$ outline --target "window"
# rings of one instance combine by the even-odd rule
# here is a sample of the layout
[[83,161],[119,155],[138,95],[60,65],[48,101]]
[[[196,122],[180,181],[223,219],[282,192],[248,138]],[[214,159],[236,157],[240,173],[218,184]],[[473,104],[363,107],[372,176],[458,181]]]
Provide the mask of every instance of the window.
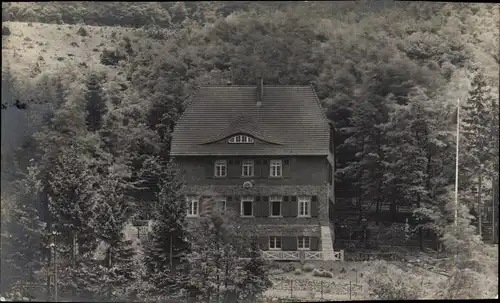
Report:
[[189,196],[188,198],[187,196],[187,216],[190,217],[194,217],[199,215],[199,201],[197,197],[193,196]]
[[216,206],[218,210],[222,212],[226,211],[226,197],[218,197],[216,200]]
[[253,216],[253,197],[249,196],[244,196],[246,197],[242,197],[241,204],[241,216],[244,217],[249,217]]
[[248,136],[244,135],[237,135],[231,138],[230,138],[228,142],[231,143],[241,144],[248,143],[254,143],[254,139]]
[[242,163],[242,176],[245,177],[252,177],[254,174],[254,164],[253,160],[244,160]]
[[297,244],[298,250],[310,250],[310,237],[298,237],[298,246]]
[[298,216],[301,217],[310,217],[311,200],[310,197],[307,197],[303,196],[298,198]]
[[282,202],[282,197],[280,196],[271,196],[270,199],[270,206],[271,210],[270,211],[271,217],[280,217],[282,216],[281,212],[282,212],[281,208]]
[[278,237],[272,236],[270,237],[269,238],[269,249],[272,250],[281,250],[282,246],[281,239],[281,237]]
[[139,226],[136,226],[137,230],[137,235],[140,241],[146,241],[148,240],[149,230],[148,231],[149,227],[148,225],[143,225]]
[[282,161],[280,160],[271,160],[270,163],[270,176],[273,177],[281,177],[282,175]]
[[227,167],[226,160],[217,160],[215,163],[215,177],[226,177],[227,173]]

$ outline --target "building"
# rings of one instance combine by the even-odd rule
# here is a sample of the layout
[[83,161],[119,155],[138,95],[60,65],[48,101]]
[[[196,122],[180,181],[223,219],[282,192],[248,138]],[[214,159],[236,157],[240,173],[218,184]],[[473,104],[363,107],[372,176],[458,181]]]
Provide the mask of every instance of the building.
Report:
[[260,77],[255,86],[207,86],[199,88],[177,123],[172,135],[171,154],[176,160],[185,184],[185,194],[189,218],[196,218],[203,210],[203,197],[211,196],[222,208],[231,209],[238,213],[242,224],[253,224],[258,230],[261,248],[265,257],[272,259],[306,259],[331,260],[335,259],[332,244],[333,237],[329,224],[329,209],[334,201],[333,180],[334,161],[333,144],[334,129],[323,114],[321,105],[312,86],[290,86],[266,85]]

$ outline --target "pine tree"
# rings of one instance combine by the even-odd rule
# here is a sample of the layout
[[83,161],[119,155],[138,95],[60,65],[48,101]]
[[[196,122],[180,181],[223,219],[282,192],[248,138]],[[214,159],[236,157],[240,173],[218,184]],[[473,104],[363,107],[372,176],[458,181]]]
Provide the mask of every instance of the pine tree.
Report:
[[[218,302],[232,302],[236,301],[253,302],[258,294],[262,293],[271,285],[265,269],[265,262],[260,256],[254,230],[249,226],[236,225],[237,216],[229,211],[222,212],[214,207],[211,211],[205,212],[202,216],[192,227],[190,231],[192,247],[192,251],[188,256],[189,263],[191,264],[188,276],[189,285],[191,290],[190,296],[195,296],[198,300],[209,301],[214,299]],[[250,257],[249,261],[240,258],[242,257]]]
[[86,91],[85,95],[86,107],[86,124],[89,131],[93,132],[97,131],[102,127],[103,123],[104,115],[106,114],[107,110],[106,100],[103,93],[100,81],[102,81],[97,73],[93,73],[89,75],[86,84]]
[[[165,165],[163,172],[160,177],[160,191],[157,195],[157,199],[153,205],[153,224],[151,238],[145,249],[145,256],[144,260],[151,283],[156,287],[154,295],[169,298],[179,296],[181,290],[184,286],[183,272],[185,265],[185,257],[189,247],[187,240],[186,221],[186,206],[184,200],[180,195],[182,185],[176,177],[176,168],[174,162],[171,161]],[[162,166],[156,157],[149,160],[149,164]]]
[[2,293],[17,286],[17,290],[26,291],[21,285],[25,283],[34,283],[38,282],[38,277],[37,272],[43,268],[43,258],[44,248],[47,244],[40,203],[39,205],[38,195],[41,188],[40,183],[37,179],[36,170],[34,167],[30,167],[27,173],[22,180],[15,181],[11,184],[16,191],[15,197],[13,203],[9,205],[2,204],[2,228],[1,232],[2,250],[2,277],[1,281],[2,287]]
[[498,100],[494,98],[490,87],[487,83],[482,70],[478,68],[474,68],[474,73],[468,98],[466,102],[463,106],[462,132],[463,136],[463,153],[465,157],[463,164],[463,168],[468,174],[472,184],[476,183],[477,189],[477,207],[474,207],[476,211],[479,223],[479,232],[481,235],[481,221],[486,185],[494,182],[499,171],[495,171],[495,166],[498,156],[498,149],[495,145],[497,141],[498,133],[498,125],[495,120],[497,118],[494,114],[495,110],[498,106]]

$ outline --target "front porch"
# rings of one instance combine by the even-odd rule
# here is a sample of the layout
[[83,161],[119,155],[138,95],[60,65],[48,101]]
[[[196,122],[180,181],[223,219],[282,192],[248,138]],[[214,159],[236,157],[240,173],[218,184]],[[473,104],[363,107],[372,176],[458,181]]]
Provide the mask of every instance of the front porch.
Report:
[[[268,260],[283,261],[324,261],[325,256],[322,251],[291,251],[269,250],[261,251],[264,258]],[[333,261],[344,261],[344,251],[343,250],[339,251],[333,251]]]

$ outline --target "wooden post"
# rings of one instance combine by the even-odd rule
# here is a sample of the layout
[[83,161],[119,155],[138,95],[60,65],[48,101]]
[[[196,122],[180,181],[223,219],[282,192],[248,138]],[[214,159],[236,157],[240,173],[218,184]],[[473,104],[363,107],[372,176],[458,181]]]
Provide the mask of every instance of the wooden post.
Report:
[[351,301],[352,297],[352,283],[353,282],[349,281],[349,298]]
[[173,244],[172,235],[170,235],[170,249],[169,260],[170,268],[174,267],[173,266],[172,253],[173,255]]
[[479,225],[478,229],[479,233],[479,236],[482,237],[482,208],[481,203],[482,203],[481,199],[482,183],[482,169],[479,173],[478,180],[478,219]]
[[292,289],[293,280],[290,279],[289,282],[290,280],[290,296],[293,297],[293,287]]
[[320,281],[321,289],[321,299],[323,299],[323,281]]
[[57,302],[58,300],[58,292],[57,269],[57,259],[56,240],[56,232],[55,230],[51,233],[53,233],[53,238],[54,260],[54,301]]
[[76,231],[72,231],[72,262],[73,268],[76,268],[76,264],[77,248],[77,236]]

